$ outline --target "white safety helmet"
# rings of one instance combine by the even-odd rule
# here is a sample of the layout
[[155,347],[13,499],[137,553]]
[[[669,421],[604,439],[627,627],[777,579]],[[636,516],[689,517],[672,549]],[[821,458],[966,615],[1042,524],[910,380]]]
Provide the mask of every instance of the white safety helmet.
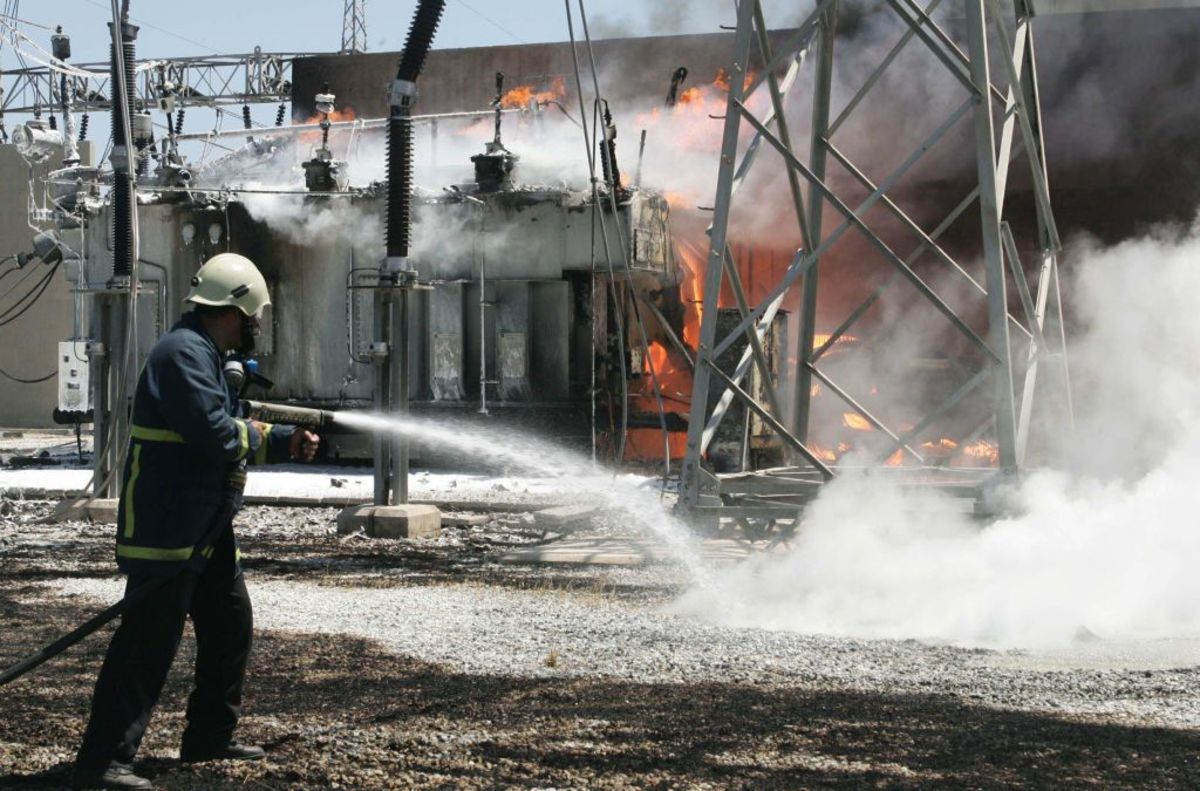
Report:
[[263,308],[271,304],[265,279],[251,260],[241,255],[233,253],[221,253],[207,260],[191,279],[191,289],[185,301],[200,305],[236,307],[247,316],[260,316]]

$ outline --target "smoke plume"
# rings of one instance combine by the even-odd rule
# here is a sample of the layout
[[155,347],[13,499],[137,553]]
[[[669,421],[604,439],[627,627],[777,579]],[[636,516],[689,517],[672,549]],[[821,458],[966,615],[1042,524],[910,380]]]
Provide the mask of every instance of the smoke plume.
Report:
[[694,590],[679,603],[680,610],[724,623],[865,637],[912,638],[987,646],[1053,646],[1067,644],[1082,635],[1116,638],[1164,637],[1194,632],[1200,625],[1194,604],[1200,592],[1200,578],[1192,568],[1200,543],[1194,523],[1194,481],[1200,470],[1200,383],[1194,351],[1200,343],[1200,316],[1190,305],[1200,286],[1200,229],[1163,229],[1107,249],[1083,238],[1067,252],[1075,275],[1065,290],[1081,327],[1071,346],[1078,426],[1072,469],[1034,473],[1011,493],[1012,514],[985,526],[964,514],[956,502],[927,492],[906,491],[872,475],[845,476],[829,486],[807,512],[787,554],[761,556],[729,572],[711,590]]

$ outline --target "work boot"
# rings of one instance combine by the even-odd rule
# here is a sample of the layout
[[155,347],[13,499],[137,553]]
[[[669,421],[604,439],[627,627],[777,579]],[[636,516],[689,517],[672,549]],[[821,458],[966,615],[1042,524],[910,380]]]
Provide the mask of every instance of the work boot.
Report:
[[265,757],[265,751],[260,746],[243,745],[234,740],[219,746],[205,745],[197,745],[185,743],[180,752],[180,759],[182,763],[196,763],[214,760],[256,760]]
[[90,770],[77,767],[71,779],[71,787],[75,789],[153,789],[153,784],[147,779],[136,775],[131,766],[114,760],[103,770]]

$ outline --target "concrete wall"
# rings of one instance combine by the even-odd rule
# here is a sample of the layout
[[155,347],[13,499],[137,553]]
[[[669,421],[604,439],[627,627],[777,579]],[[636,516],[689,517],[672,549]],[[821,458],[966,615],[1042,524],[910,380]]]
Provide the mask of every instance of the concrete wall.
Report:
[[[1156,10],[1050,16],[1036,20],[1035,33],[1050,182],[1060,232],[1085,231],[1111,243],[1164,221],[1190,222],[1200,202],[1200,147],[1194,143],[1200,125],[1200,46],[1200,9],[1165,8]],[[577,114],[570,43],[560,42],[483,48],[433,50],[421,75],[418,114],[487,108],[494,95],[493,72],[505,71],[507,88],[526,83],[546,88],[555,78],[563,78],[568,92],[564,104]],[[593,43],[604,90],[616,99],[665,97],[673,70],[682,65],[690,69],[685,87],[709,82],[732,58],[732,33],[600,40]],[[313,115],[313,96],[327,83],[342,107],[352,107],[359,117],[386,117],[385,90],[395,75],[398,53],[372,53],[353,56],[319,56],[297,60],[293,68],[293,117],[300,121]],[[930,102],[900,103],[879,100],[904,85],[880,86],[860,108],[867,116],[848,126],[860,126],[881,151],[895,145],[894,135]],[[839,23],[838,58],[841,65],[864,59],[874,66],[896,37],[881,35],[875,23],[884,15],[877,10],[846,14]],[[939,218],[961,198],[962,186],[974,180],[974,157],[965,157],[957,171],[942,171],[923,184],[900,189],[935,193],[932,202],[909,194]],[[1026,168],[1016,168],[1011,186],[1013,206],[1032,205]],[[628,104],[614,104],[618,125],[628,122]],[[890,78],[903,83],[922,83],[897,70]],[[1129,3],[1129,7],[1172,6],[1184,3]],[[860,139],[850,156],[867,155]],[[849,97],[840,95],[834,99],[835,110]],[[773,40],[780,43],[788,34],[777,30]],[[586,50],[580,49],[588,81]],[[931,74],[940,74],[941,66],[933,62]],[[625,128],[628,141],[636,132]]]
[[[557,78],[562,78],[567,89],[566,105],[574,115],[578,113],[570,42],[556,42],[466,49],[436,49],[429,54],[419,82],[418,114],[485,109],[495,96],[494,72],[505,72],[505,90],[524,84],[546,87]],[[719,69],[727,66],[732,54],[732,34],[718,33],[682,36],[609,39],[592,42],[595,57],[604,75],[602,87],[618,96],[666,96],[674,70],[682,64],[690,70],[684,88],[713,81]],[[314,96],[327,82],[340,107],[351,107],[361,117],[385,117],[388,113],[386,91],[395,75],[399,54],[386,52],[344,56],[320,56],[299,59],[293,63],[293,119],[299,121],[314,115]],[[786,32],[774,32],[771,39],[780,46],[787,37]],[[587,49],[580,47],[581,65],[587,63]],[[584,80],[590,80],[590,72],[584,71]]]
[[[37,378],[57,369],[57,342],[71,338],[72,331],[72,302],[68,283],[61,268],[35,306],[15,321],[0,327],[0,369],[21,378]],[[0,145],[0,259],[29,249],[34,232],[27,223],[28,180],[29,166],[11,144]],[[51,416],[57,402],[57,384],[54,378],[39,384],[20,384],[0,375],[0,427],[45,427],[54,425]],[[45,264],[35,264],[37,271],[12,273],[0,281],[0,310],[6,309],[47,271]],[[3,265],[0,271],[8,271],[14,264]]]

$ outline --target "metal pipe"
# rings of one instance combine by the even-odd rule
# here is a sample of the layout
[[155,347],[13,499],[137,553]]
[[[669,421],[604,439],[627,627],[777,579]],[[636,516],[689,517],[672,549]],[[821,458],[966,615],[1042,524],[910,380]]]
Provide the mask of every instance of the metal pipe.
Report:
[[[494,109],[475,111],[463,111],[409,116],[413,124],[427,124],[436,125],[438,121],[460,119],[492,117],[497,113]],[[265,127],[252,130],[255,138],[265,138],[291,136],[322,129],[321,123],[306,123],[275,127]],[[329,122],[329,129],[334,130],[347,129],[354,130],[387,128],[389,118],[369,118]],[[176,138],[180,141],[192,141],[245,136],[247,130],[232,128],[198,133],[178,134]],[[518,107],[498,110],[501,115],[526,112]]]

